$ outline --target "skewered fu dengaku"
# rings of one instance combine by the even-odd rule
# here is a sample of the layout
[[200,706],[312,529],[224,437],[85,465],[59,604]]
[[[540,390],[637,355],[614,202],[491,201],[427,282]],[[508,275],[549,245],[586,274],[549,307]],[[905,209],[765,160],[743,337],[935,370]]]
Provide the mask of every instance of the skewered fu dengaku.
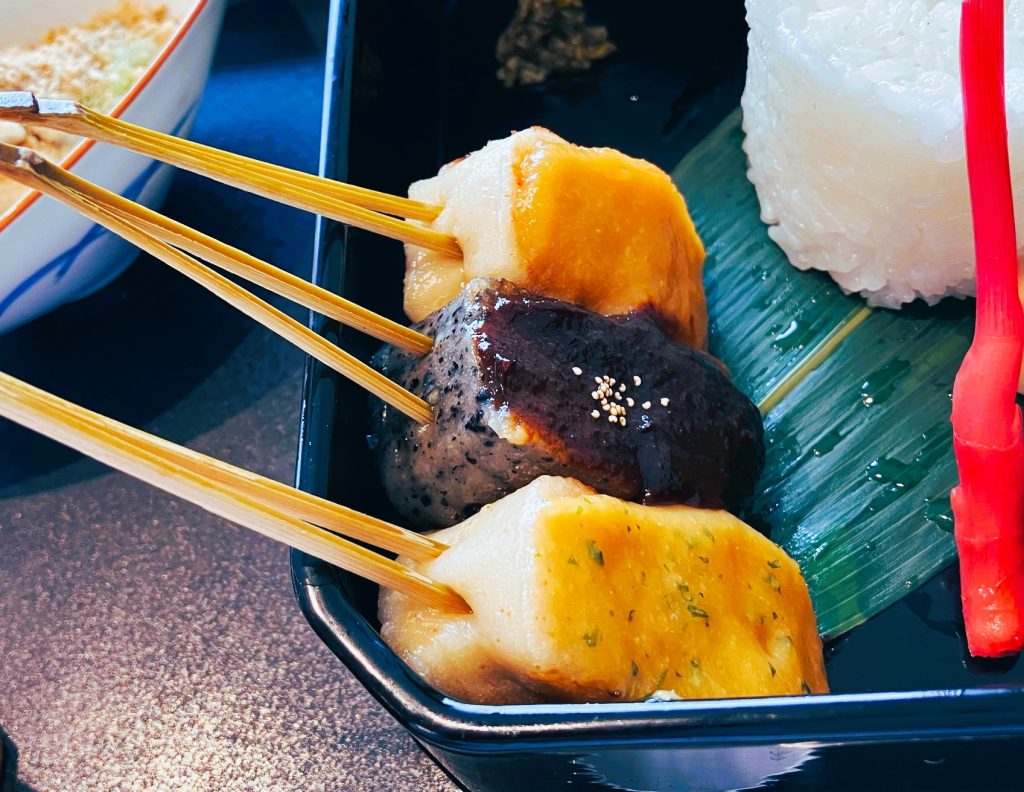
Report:
[[707,354],[671,340],[650,316],[642,312],[611,318],[553,298],[534,295],[506,281],[477,279],[467,285],[455,300],[415,328],[434,338],[433,349],[423,357],[386,345],[372,361],[386,376],[425,399],[434,411],[434,422],[420,425],[379,400],[373,400],[371,437],[383,482],[393,504],[406,517],[421,526],[449,526],[544,474],[573,477],[608,495],[632,501],[736,509],[749,498],[764,464],[763,428],[758,410]]

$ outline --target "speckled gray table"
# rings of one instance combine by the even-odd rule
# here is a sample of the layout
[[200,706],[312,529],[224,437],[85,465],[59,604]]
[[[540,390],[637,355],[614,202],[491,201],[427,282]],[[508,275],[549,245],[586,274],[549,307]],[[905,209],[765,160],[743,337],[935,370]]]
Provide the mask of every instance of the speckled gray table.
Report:
[[[434,790],[454,787],[316,638],[294,604],[285,549],[6,424],[0,424],[0,723],[17,752],[17,790],[321,790],[348,789]],[[159,434],[287,482],[292,477],[302,360],[299,354],[154,261],[141,258],[123,278],[93,297],[0,339],[0,369]],[[315,171],[321,92],[322,58],[300,21],[280,2],[250,2],[234,5],[193,137],[220,146]],[[167,205],[168,213],[300,273],[309,273],[312,228],[311,218],[181,173]],[[267,113],[266,96],[275,96],[274,113]]]

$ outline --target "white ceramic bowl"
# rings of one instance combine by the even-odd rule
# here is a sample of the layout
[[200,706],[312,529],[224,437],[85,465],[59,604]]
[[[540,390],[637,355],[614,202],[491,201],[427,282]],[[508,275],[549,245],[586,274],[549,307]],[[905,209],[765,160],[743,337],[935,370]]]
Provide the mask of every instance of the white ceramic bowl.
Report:
[[[53,200],[31,192],[0,218],[0,333],[6,332],[60,305],[91,294],[118,276],[137,257],[137,249]],[[118,104],[112,114],[145,127],[182,136],[189,133],[208,75],[227,0],[160,0],[183,21],[151,65]],[[147,206],[156,207],[163,201],[171,181],[172,168],[113,146],[83,141],[60,163],[82,177]],[[35,0],[30,3],[5,3],[0,15],[0,46],[35,42],[56,26],[85,22],[99,12],[114,5],[117,0]]]

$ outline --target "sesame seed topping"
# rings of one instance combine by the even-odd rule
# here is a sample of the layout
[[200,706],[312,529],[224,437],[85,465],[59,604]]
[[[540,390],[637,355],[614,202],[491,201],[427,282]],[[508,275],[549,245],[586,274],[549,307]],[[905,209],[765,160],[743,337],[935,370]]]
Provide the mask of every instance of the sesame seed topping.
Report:
[[660,404],[664,407],[668,406],[670,402],[669,398],[663,396],[660,400]]
[[640,386],[642,383],[641,377],[634,375],[633,378],[633,382],[635,386]]
[[581,368],[577,366],[573,366],[571,370],[577,376],[581,376],[583,372]]
[[646,401],[642,403],[642,409],[647,410],[651,409],[652,405],[650,401]]
[[[591,398],[599,402],[600,410],[594,409],[589,413],[593,419],[599,419],[603,413],[607,415],[609,423],[618,424],[624,428],[627,424],[627,414],[626,405],[632,408],[635,404],[634,398],[623,396],[627,389],[627,383],[619,383],[616,389],[616,379],[607,374],[595,376],[594,380],[597,385],[596,389],[591,392]],[[575,366],[571,370],[579,377],[582,373],[582,368]],[[632,379],[636,385],[642,384],[640,378],[634,375]],[[650,409],[650,402],[645,402],[644,409]]]

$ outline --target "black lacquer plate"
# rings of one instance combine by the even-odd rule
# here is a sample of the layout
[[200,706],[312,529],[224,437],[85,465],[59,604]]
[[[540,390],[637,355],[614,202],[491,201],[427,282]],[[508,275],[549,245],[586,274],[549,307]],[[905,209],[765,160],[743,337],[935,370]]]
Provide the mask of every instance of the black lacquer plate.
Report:
[[[861,789],[865,788],[980,789],[1022,788],[1012,769],[1012,752],[1024,746],[1024,665],[1011,661],[978,664],[965,660],[955,569],[944,574],[828,648],[828,669],[833,695],[805,698],[575,706],[479,707],[450,701],[423,684],[385,647],[376,630],[376,588],[303,554],[293,553],[293,577],[298,600],[315,630],[377,698],[448,772],[466,788],[496,790],[579,788],[655,790],[784,789]],[[741,0],[708,3],[596,0],[587,3],[593,20],[607,25],[619,52],[589,73],[531,88],[505,89],[495,77],[494,45],[516,5],[502,0],[334,0],[327,72],[328,86],[322,168],[324,175],[400,194],[412,180],[432,175],[441,164],[521,127],[538,123],[582,145],[611,145],[670,169],[737,104],[743,84],[746,44]],[[394,520],[373,470],[366,441],[366,396],[315,361],[308,367],[302,410],[297,481],[301,488]],[[394,318],[401,318],[402,253],[399,244],[324,221],[319,225],[315,282]],[[313,329],[366,359],[373,352],[374,342],[316,316]]]

